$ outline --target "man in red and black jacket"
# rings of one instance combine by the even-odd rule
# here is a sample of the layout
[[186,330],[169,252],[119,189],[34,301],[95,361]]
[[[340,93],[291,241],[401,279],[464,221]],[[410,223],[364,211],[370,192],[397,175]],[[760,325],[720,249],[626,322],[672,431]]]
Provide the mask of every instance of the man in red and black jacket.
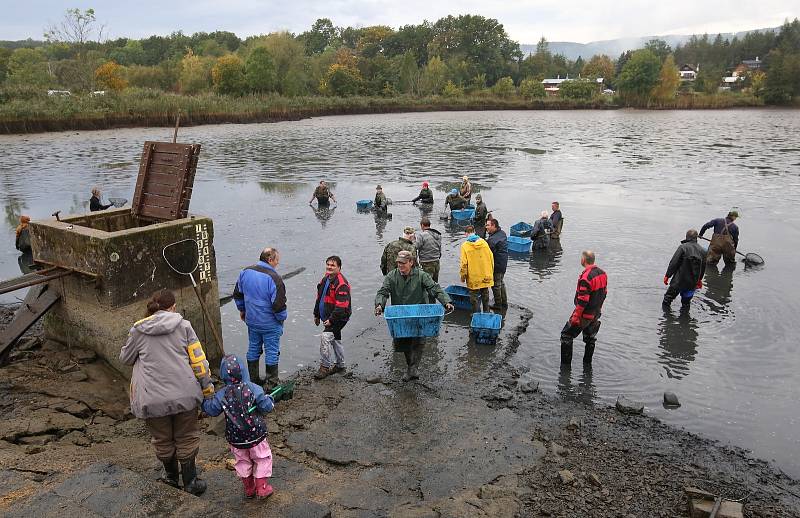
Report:
[[595,348],[596,336],[600,326],[601,309],[607,294],[607,278],[606,273],[594,264],[595,256],[591,250],[584,250],[581,255],[581,265],[585,268],[578,279],[577,288],[574,300],[575,308],[569,320],[564,327],[561,333],[561,365],[571,365],[573,345],[573,341],[582,331],[585,350],[583,361],[584,365],[591,365],[593,352]]
[[320,369],[315,375],[315,379],[322,379],[332,374],[345,371],[345,367],[343,349],[341,343],[341,330],[347,323],[351,315],[351,292],[349,283],[341,273],[342,262],[340,257],[334,255],[326,258],[326,274],[318,284],[316,302],[314,308],[314,321],[317,326],[322,322],[324,330],[321,336],[320,349]]

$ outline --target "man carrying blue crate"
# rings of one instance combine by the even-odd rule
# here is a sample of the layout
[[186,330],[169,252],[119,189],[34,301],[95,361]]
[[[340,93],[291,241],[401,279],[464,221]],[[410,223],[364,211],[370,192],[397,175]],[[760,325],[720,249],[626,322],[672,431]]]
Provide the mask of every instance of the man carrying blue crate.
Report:
[[[382,314],[390,297],[392,305],[428,304],[437,299],[449,312],[454,309],[449,297],[436,282],[432,279],[430,275],[415,265],[414,257],[410,251],[402,250],[396,256],[396,268],[388,272],[385,276],[381,287],[376,294],[375,303],[375,313],[377,317]],[[419,337],[393,339],[393,344],[396,352],[403,352],[407,363],[407,371],[403,378],[403,382],[419,378],[418,369],[424,346],[424,337]]]

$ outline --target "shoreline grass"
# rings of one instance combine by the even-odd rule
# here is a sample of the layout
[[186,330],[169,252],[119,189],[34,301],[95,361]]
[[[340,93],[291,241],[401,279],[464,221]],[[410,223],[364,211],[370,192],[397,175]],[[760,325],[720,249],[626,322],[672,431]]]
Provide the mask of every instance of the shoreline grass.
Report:
[[[451,97],[435,96],[422,98],[409,96],[387,97],[283,97],[275,95],[232,97],[209,94],[189,96],[144,89],[130,89],[120,93],[111,93],[103,96],[33,97],[25,99],[0,99],[0,134],[16,134],[76,130],[95,130],[128,127],[166,127],[174,125],[176,113],[181,112],[181,126],[228,123],[259,123],[297,120],[318,116],[443,111],[615,109],[625,108],[612,97],[602,96],[589,100],[577,100],[554,97],[528,100],[516,95],[505,97],[488,94],[480,94]],[[641,109],[718,109],[763,106],[763,102],[756,97],[728,93],[698,96],[682,96],[666,103],[651,103]]]

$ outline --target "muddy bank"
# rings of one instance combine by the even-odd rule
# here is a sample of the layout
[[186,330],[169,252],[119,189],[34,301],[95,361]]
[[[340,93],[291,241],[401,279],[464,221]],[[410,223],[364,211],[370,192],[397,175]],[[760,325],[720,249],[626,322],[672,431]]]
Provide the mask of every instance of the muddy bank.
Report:
[[[497,347],[480,349],[464,367],[443,373],[436,361],[439,350],[463,341],[464,327],[446,323],[438,342],[427,344],[418,383],[401,383],[402,362],[390,359],[384,368],[368,362],[350,366],[350,372],[314,382],[308,369],[298,373],[294,400],[279,403],[268,419],[271,445],[275,456],[273,484],[277,492],[265,502],[243,500],[236,475],[225,466],[229,457],[221,419],[205,419],[199,461],[210,490],[198,499],[154,481],[161,473],[142,423],[128,414],[124,380],[87,351],[47,341],[32,333],[12,355],[10,365],[0,369],[0,466],[0,513],[9,516],[63,516],[65,510],[88,516],[207,513],[264,516],[687,516],[684,487],[693,486],[745,502],[744,516],[800,516],[800,485],[762,461],[749,458],[744,451],[724,447],[642,416],[625,416],[611,408],[593,408],[541,393],[535,380],[508,363],[532,317],[526,309],[510,309]],[[365,330],[351,345],[362,357],[385,358],[391,355],[382,325]]]

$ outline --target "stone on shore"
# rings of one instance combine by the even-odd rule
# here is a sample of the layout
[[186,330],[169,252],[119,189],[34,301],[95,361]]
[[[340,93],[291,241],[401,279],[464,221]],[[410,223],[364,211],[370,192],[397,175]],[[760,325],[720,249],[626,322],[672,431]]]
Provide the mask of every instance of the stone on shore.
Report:
[[674,408],[680,407],[681,405],[677,396],[675,393],[667,391],[663,395],[663,400],[664,406]]
[[624,396],[619,396],[616,402],[616,407],[618,411],[624,414],[631,415],[639,415],[643,414],[644,410],[644,403],[630,400]]

